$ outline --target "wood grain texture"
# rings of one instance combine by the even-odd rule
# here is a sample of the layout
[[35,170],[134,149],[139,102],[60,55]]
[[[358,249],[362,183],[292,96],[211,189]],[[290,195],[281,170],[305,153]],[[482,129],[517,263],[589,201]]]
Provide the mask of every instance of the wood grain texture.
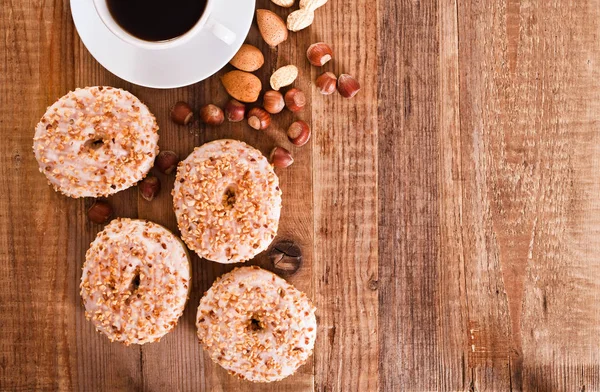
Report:
[[[476,235],[480,237],[489,232],[479,251],[473,248],[472,261],[467,269],[478,275],[485,272],[487,283],[475,286],[469,296],[469,319],[480,326],[474,338],[473,364],[485,364],[506,369],[505,374],[493,375],[484,371],[476,382],[477,388],[491,390],[503,385],[520,390],[599,390],[597,338],[599,324],[597,303],[599,262],[597,254],[597,177],[592,169],[597,152],[598,95],[600,91],[597,72],[591,64],[599,59],[599,47],[595,37],[599,29],[599,3],[595,1],[567,1],[563,2],[512,2],[495,4],[474,4],[459,10],[459,20],[473,21],[461,31],[459,42],[478,42],[478,45],[461,46],[461,120],[463,143],[475,164],[464,165],[465,184],[472,184],[465,195],[465,211],[478,211]],[[494,315],[490,310],[490,303],[496,303]],[[488,255],[484,266],[481,252]],[[571,376],[557,378],[560,373]]]
[[324,41],[330,43],[336,57],[322,69],[313,69],[313,81],[322,71],[331,70],[336,74],[347,73],[359,77],[362,88],[353,100],[340,100],[339,95],[327,96],[313,93],[314,152],[313,156],[316,259],[313,278],[316,288],[317,303],[320,307],[315,359],[316,391],[375,391],[378,387],[377,313],[378,305],[377,289],[379,276],[377,262],[377,137],[378,133],[377,114],[377,63],[376,46],[377,4],[369,0],[358,0],[350,4],[342,1],[328,2],[315,21],[316,29],[311,29],[312,42]]
[[[195,109],[208,102],[224,104],[227,98],[217,76],[182,89],[156,90],[132,85],[110,74],[91,57],[73,28],[68,1],[6,0],[0,9],[0,308],[0,391],[370,391],[600,391],[600,304],[600,175],[600,0],[445,0],[353,1],[331,0],[318,10],[312,27],[294,34],[275,50],[266,46],[254,25],[247,40],[265,53],[265,65],[257,73],[266,89],[270,73],[281,65],[294,64],[300,68],[298,86],[308,93],[308,111],[278,114],[268,132],[257,132],[241,123],[212,128],[195,123],[187,128],[169,122],[169,107],[177,100],[187,100]],[[216,277],[234,268],[193,258],[192,295],[177,328],[159,343],[133,348],[110,343],[84,319],[78,288],[85,251],[102,226],[89,223],[85,213],[93,200],[72,200],[54,193],[38,170],[31,148],[34,126],[48,105],[73,88],[101,83],[130,90],[148,104],[160,122],[160,148],[174,150],[183,157],[205,142],[226,137],[244,140],[266,154],[277,144],[293,152],[295,164],[279,171],[284,203],[278,239],[294,239],[303,248],[304,266],[288,280],[310,296],[318,307],[318,332],[314,355],[295,375],[279,383],[264,385],[242,382],[230,376],[203,353],[195,335],[195,314],[200,298]],[[170,195],[174,178],[157,173],[164,189],[152,203],[141,199],[135,187],[108,198],[118,216],[147,218],[177,231]],[[356,75],[363,88],[353,100],[317,94],[312,82],[323,71]],[[296,117],[311,123],[314,137],[302,149],[291,146],[283,132]],[[321,40],[331,44],[335,58],[321,69],[310,66],[304,55],[308,45]],[[294,9],[283,9],[266,0],[258,0],[257,7],[270,9],[284,17]],[[271,269],[266,253],[250,262]]]
[[380,19],[385,26],[402,25],[401,35],[390,29],[379,29],[380,95],[383,102],[399,102],[399,108],[379,107],[380,292],[380,375],[383,390],[564,391],[599,390],[597,337],[598,329],[598,288],[597,229],[598,181],[594,172],[598,154],[598,70],[592,65],[598,61],[598,1],[440,1],[380,2]]
[[[399,33],[392,28],[379,29],[379,73],[387,78],[379,80],[379,122],[382,127],[379,133],[379,238],[380,310],[379,315],[380,341],[380,366],[382,390],[390,391],[403,390],[426,391],[439,389],[442,376],[444,347],[439,340],[451,337],[443,333],[439,322],[447,310],[441,284],[443,269],[440,231],[443,226],[440,216],[441,187],[439,181],[441,174],[439,139],[443,134],[440,129],[439,101],[442,95],[440,88],[440,2],[380,2],[380,18],[383,26],[403,26]],[[459,372],[462,362],[454,360],[452,372]]]

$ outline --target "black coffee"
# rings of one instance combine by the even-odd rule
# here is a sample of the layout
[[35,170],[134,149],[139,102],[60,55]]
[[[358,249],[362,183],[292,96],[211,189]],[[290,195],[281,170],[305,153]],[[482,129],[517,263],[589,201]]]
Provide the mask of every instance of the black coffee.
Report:
[[106,0],[111,15],[122,28],[137,38],[148,41],[162,41],[172,39],[182,35],[188,31],[197,23],[205,9],[206,0]]

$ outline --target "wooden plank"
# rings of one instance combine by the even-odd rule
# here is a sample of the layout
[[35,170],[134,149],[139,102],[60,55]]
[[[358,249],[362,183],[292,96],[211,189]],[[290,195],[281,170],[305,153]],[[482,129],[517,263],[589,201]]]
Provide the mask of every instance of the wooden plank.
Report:
[[597,189],[596,171],[599,74],[592,65],[600,57],[596,37],[598,30],[598,1],[543,2],[539,1],[507,2],[459,2],[460,60],[460,116],[462,129],[463,218],[469,323],[473,347],[469,363],[474,369],[473,386],[480,390],[598,390],[598,305],[594,298],[598,292]]
[[[69,199],[54,192],[39,172],[31,148],[34,127],[48,105],[71,89],[89,80],[90,69],[75,69],[75,58],[78,54],[72,26],[67,2],[37,3],[39,2],[14,2],[2,8],[3,41],[1,82],[2,116],[1,132],[5,141],[2,145],[2,156],[9,158],[3,166],[3,186],[0,192],[2,239],[8,243],[1,250],[3,281],[13,287],[3,286],[1,303],[8,308],[3,314],[2,364],[0,379],[0,389],[23,390],[87,389],[99,390],[93,386],[103,385],[110,389],[131,389],[137,385],[137,354],[121,350],[115,346],[109,348],[83,319],[78,288],[83,254],[98,228],[86,222],[85,209],[89,202]],[[117,362],[113,358],[115,353],[124,353]],[[85,367],[93,362],[95,369]]]
[[[538,156],[530,163],[534,168],[533,181],[537,182],[534,211],[527,254],[528,265],[523,292],[521,327],[523,362],[523,390],[533,391],[538,389],[591,391],[600,389],[600,356],[597,337],[600,331],[600,307],[597,298],[600,288],[599,194],[598,161],[600,134],[598,127],[600,116],[600,74],[596,65],[600,59],[600,48],[597,37],[600,26],[600,2],[594,0],[531,4],[528,8],[521,6],[515,18],[526,33],[519,36],[517,74],[525,92],[515,100],[519,106],[532,101],[539,103],[527,118],[534,120],[535,143],[539,146]],[[551,34],[551,27],[561,25],[560,34]],[[524,130],[527,126],[524,119],[517,127]]]
[[446,0],[435,2],[380,2],[379,57],[379,125],[379,210],[379,251],[380,287],[379,303],[380,357],[380,375],[381,391],[398,391],[464,390],[466,365],[463,353],[466,341],[462,333],[464,324],[464,278],[459,268],[462,262],[460,239],[455,237],[456,229],[460,230],[460,206],[454,200],[461,187],[456,185],[460,172],[460,149],[458,111],[458,55],[456,1]]
[[[469,3],[465,4],[459,3],[459,37],[461,137],[463,192],[463,229],[461,233],[463,238],[468,310],[468,321],[465,327],[471,346],[467,363],[472,370],[470,384],[479,390],[510,390],[512,378],[518,373],[510,365],[513,343],[511,339],[511,326],[507,293],[514,294],[505,285],[499,251],[498,236],[506,233],[496,231],[493,207],[496,192],[494,184],[500,173],[490,168],[492,156],[488,155],[489,136],[495,132],[498,125],[494,120],[503,106],[500,102],[505,86],[498,86],[508,75],[509,62],[507,58],[505,28],[508,22],[499,12],[506,4],[487,4],[485,11],[476,8],[484,5]],[[493,105],[497,110],[485,110],[484,120],[481,115],[487,105]],[[461,45],[462,42],[475,42],[479,39],[483,40],[474,45]],[[485,16],[478,13],[485,12]]]
[[[27,35],[16,35],[17,30],[34,21],[31,4],[25,4],[17,8],[1,8],[0,13],[1,24],[8,27],[3,32],[3,41],[6,47],[1,53],[0,98],[0,124],[3,134],[7,137],[2,146],[2,178],[0,225],[2,242],[1,251],[1,276],[7,285],[0,295],[3,313],[7,313],[0,322],[6,338],[2,340],[0,387],[20,389],[56,386],[57,359],[69,360],[58,347],[68,346],[68,339],[61,335],[56,344],[47,344],[36,347],[36,340],[46,337],[48,342],[55,340],[54,320],[44,316],[49,310],[64,315],[66,306],[56,304],[48,298],[53,295],[63,296],[66,289],[64,279],[66,265],[54,272],[54,266],[33,269],[40,260],[66,256],[66,238],[43,235],[47,232],[46,223],[60,231],[66,229],[66,218],[52,213],[56,209],[67,210],[58,196],[46,192],[46,185],[42,183],[26,190],[22,188],[28,176],[38,176],[37,165],[28,146],[37,119],[30,119],[27,113],[34,108],[44,109],[44,88],[38,84],[41,75],[37,74],[27,77],[25,73],[28,67],[39,66],[47,68],[52,60],[45,61],[41,53],[27,51],[19,48],[36,48],[43,39],[41,28],[30,30]],[[29,95],[29,99],[20,108],[13,108],[14,95],[19,96]],[[56,287],[43,289],[37,283],[47,280],[56,282]],[[37,238],[42,249],[39,253],[35,243],[28,243],[27,238]],[[34,223],[33,227],[14,224],[21,221]],[[39,195],[38,201],[28,198],[31,191]],[[41,310],[36,318],[31,317],[34,307]],[[29,339],[30,329],[37,332],[36,339]],[[54,7],[44,7],[41,13],[52,12]],[[24,360],[28,352],[31,360],[27,365]],[[51,357],[52,361],[44,361],[45,357]],[[30,275],[30,271],[36,271],[35,276]],[[60,80],[55,80],[56,85],[60,85]],[[27,128],[31,132],[20,132]],[[37,377],[26,377],[34,373]],[[21,373],[21,366],[27,370]],[[10,80],[14,76],[14,83]]]
[[454,391],[471,389],[470,372],[467,365],[470,342],[465,331],[467,316],[467,299],[464,255],[463,251],[462,220],[462,157],[460,112],[459,67],[458,4],[457,0],[444,0],[439,2],[439,102],[438,106],[439,164],[439,184],[440,190],[438,202],[439,207],[440,253],[438,259],[438,297],[436,305],[439,309],[440,319],[437,330],[437,336],[439,344],[437,355],[441,364],[438,368],[438,390]]
[[[381,386],[383,390],[598,390],[598,354],[591,336],[597,336],[598,314],[595,298],[598,286],[596,199],[598,185],[594,178],[597,133],[594,129],[597,119],[598,74],[592,65],[597,59],[597,2],[495,2],[441,1],[437,5],[415,2],[379,3],[382,26],[402,25],[404,35],[397,36],[392,29],[380,29],[380,80],[380,101],[401,103],[402,112],[380,108],[379,121],[387,126],[380,134],[380,178],[387,179],[386,186],[380,186],[380,310],[380,326]],[[389,47],[400,47],[399,52],[389,52]]]
[[362,85],[360,92],[352,100],[345,100],[338,95],[322,96],[313,90],[313,111],[314,147],[313,162],[315,225],[315,258],[313,278],[317,300],[319,328],[317,338],[315,358],[315,389],[319,391],[373,391],[378,389],[377,309],[378,284],[379,276],[377,262],[377,73],[377,2],[362,0],[350,2],[330,0],[324,8],[318,10],[311,32],[313,42],[324,41],[331,45],[335,54],[334,60],[321,69],[313,68],[313,79],[323,71],[330,70],[336,74],[347,73],[356,77]]

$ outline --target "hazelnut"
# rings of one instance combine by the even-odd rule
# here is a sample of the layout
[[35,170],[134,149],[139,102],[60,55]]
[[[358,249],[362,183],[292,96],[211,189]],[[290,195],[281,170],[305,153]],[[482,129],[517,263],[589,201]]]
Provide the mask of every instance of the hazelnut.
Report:
[[251,109],[248,113],[248,124],[253,128],[257,130],[263,130],[269,127],[271,123],[271,118],[270,114],[263,109],[255,107]]
[[245,105],[234,99],[230,99],[227,103],[225,107],[225,115],[229,122],[238,122],[243,120],[245,116]]
[[303,109],[306,103],[306,98],[304,93],[300,89],[296,88],[291,88],[285,95],[285,103],[288,109],[293,112],[297,112]]
[[315,82],[316,86],[321,94],[328,95],[333,94],[336,90],[337,78],[334,73],[329,72],[325,72],[318,77]]
[[322,66],[326,63],[331,60],[333,54],[332,50],[328,44],[320,42],[310,45],[307,51],[307,57],[310,63],[315,66]]
[[193,111],[191,107],[185,102],[179,100],[171,109],[170,114],[172,121],[180,125],[188,125],[192,121],[193,117]]
[[221,108],[213,104],[208,104],[201,107],[200,112],[200,117],[201,121],[208,125],[217,126],[223,123],[224,119],[224,114]]
[[294,145],[298,146],[302,146],[306,144],[310,138],[311,134],[310,128],[307,123],[301,120],[298,120],[291,124],[287,131],[287,135],[289,139]]
[[138,189],[140,194],[144,199],[148,201],[152,201],[159,192],[161,188],[160,180],[154,176],[148,176],[142,180],[138,185]]
[[165,174],[171,174],[176,168],[179,161],[179,157],[175,152],[166,150],[168,151],[161,151],[158,155],[155,161],[155,167],[161,172]]
[[105,201],[100,200],[96,200],[90,207],[87,212],[88,219],[92,222],[100,224],[105,223],[110,219],[113,214],[113,210],[110,204]]
[[351,76],[347,74],[341,74],[338,79],[338,90],[341,95],[346,98],[351,98],[357,94],[361,87],[357,80]]
[[284,148],[280,147],[276,147],[271,151],[269,160],[275,167],[280,168],[284,168],[290,166],[294,161],[289,151]]
[[284,96],[280,92],[273,90],[269,90],[264,94],[263,101],[263,106],[266,111],[272,114],[276,114],[281,112],[285,106]]

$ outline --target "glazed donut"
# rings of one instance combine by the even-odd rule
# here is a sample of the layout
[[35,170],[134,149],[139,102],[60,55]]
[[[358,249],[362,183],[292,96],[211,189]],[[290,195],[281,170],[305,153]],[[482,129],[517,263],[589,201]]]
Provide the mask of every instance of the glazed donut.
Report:
[[157,341],[175,326],[184,309],[190,291],[190,266],[188,253],[182,242],[168,230],[157,224],[148,221],[119,218],[112,221],[94,240],[86,254],[80,286],[86,318],[92,321],[98,331],[104,334],[112,341],[117,341],[126,344],[141,344]]
[[72,197],[96,197],[110,195],[134,185],[148,173],[158,152],[158,127],[155,119],[146,106],[130,93],[120,89],[99,86],[78,89],[65,95],[49,107],[37,126],[34,139],[33,148],[41,172],[45,174],[50,184],[54,189]]
[[271,272],[253,266],[237,268],[218,279],[201,299],[197,315],[198,338],[213,361],[240,378],[256,382],[269,382],[282,379],[292,374],[305,362],[312,352],[316,336],[316,324],[315,309],[305,294]]
[[178,224],[182,237],[186,244],[200,256],[210,260],[222,263],[230,263],[243,262],[250,259],[267,248],[277,233],[281,207],[281,193],[278,179],[271,166],[261,152],[240,141],[230,140],[216,140],[197,148],[179,165],[172,195]]

